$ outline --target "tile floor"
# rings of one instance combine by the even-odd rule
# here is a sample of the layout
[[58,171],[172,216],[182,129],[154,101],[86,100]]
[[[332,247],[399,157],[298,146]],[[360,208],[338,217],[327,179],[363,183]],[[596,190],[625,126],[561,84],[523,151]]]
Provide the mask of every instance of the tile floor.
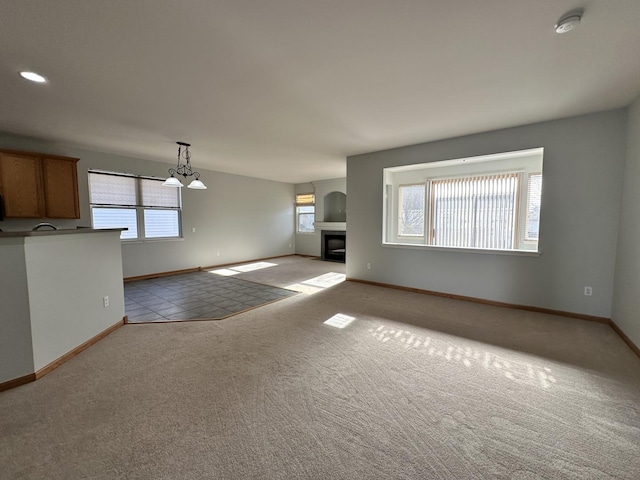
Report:
[[124,283],[125,310],[129,323],[160,322],[202,319],[221,319],[243,311],[297,294],[295,291],[270,286],[230,277],[220,276],[209,272],[203,271]]

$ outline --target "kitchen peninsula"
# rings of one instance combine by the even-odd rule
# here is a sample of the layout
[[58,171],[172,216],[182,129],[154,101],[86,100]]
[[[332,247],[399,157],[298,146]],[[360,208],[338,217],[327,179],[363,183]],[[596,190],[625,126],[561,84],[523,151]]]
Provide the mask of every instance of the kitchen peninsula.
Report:
[[123,280],[120,229],[95,230],[89,227],[65,230],[44,230],[21,232],[0,232],[0,390],[10,388],[39,378],[99,339],[122,325],[124,317]]

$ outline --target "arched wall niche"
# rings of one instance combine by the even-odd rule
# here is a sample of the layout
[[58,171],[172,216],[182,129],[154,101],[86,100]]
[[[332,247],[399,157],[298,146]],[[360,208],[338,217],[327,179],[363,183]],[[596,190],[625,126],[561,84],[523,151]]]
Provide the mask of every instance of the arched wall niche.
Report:
[[346,194],[338,191],[333,191],[325,195],[324,200],[324,222],[346,222]]

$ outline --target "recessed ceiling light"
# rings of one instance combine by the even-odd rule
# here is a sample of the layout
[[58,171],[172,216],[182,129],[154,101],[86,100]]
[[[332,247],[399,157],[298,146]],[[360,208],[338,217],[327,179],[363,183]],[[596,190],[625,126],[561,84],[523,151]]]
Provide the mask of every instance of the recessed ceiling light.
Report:
[[555,31],[560,34],[568,32],[578,27],[580,23],[581,19],[581,15],[577,14],[573,14],[568,16],[563,17],[555,26]]
[[27,71],[23,71],[19,73],[22,77],[28,80],[39,83],[44,83],[47,81],[46,78],[34,72]]

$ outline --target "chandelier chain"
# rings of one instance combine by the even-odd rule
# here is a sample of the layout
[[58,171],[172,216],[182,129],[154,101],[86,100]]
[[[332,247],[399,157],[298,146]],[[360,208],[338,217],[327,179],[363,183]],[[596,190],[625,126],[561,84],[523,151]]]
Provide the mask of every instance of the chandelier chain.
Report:
[[[190,176],[194,176],[197,181],[200,176],[199,172],[194,172],[190,163],[191,153],[188,148],[192,145],[182,142],[175,142],[178,144],[177,165],[175,169],[169,169],[170,176],[174,176],[176,174],[183,176],[185,179]],[[183,159],[186,163],[180,163]],[[181,148],[184,147],[184,150]]]

